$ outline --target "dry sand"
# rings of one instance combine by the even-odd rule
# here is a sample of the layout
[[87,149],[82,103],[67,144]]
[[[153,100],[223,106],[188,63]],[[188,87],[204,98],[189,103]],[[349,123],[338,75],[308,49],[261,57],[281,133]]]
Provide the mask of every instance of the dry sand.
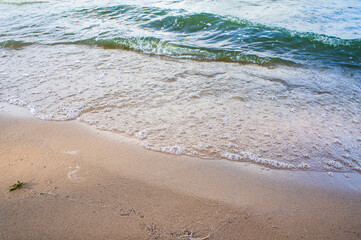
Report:
[[[332,177],[323,172],[273,170],[252,164],[226,161],[214,161],[182,156],[177,156],[154,152],[143,149],[138,141],[108,132],[99,131],[78,122],[49,122],[32,118],[25,110],[3,104],[0,114],[0,239],[269,239],[361,239],[361,179],[358,173],[348,173],[349,178],[344,177],[344,173],[334,173]],[[22,188],[9,192],[7,188],[18,180],[25,182]]]

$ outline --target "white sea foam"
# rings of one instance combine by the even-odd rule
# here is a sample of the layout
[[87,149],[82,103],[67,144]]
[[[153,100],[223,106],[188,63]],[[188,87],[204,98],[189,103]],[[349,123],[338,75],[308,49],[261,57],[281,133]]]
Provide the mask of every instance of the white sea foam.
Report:
[[22,100],[15,96],[11,96],[13,97],[8,97],[6,100],[8,103],[20,106],[26,106],[27,104],[26,102]]
[[328,165],[333,167],[337,169],[342,169],[343,167],[344,166],[340,163],[336,161],[332,160],[327,162]]
[[161,150],[163,152],[169,153],[177,155],[180,155],[185,153],[185,149],[179,146],[169,146],[165,147],[162,147]]
[[37,112],[34,106],[31,106],[30,105],[29,110],[32,115],[36,115],[37,113]]
[[39,118],[43,120],[49,120],[49,121],[53,119],[53,115],[51,114],[47,115],[38,115],[38,119]]
[[295,166],[293,164],[285,163],[274,160],[262,158],[257,157],[255,154],[247,152],[242,152],[241,154],[237,154],[227,153],[222,155],[224,158],[235,161],[249,161],[257,163],[264,165],[270,166],[278,168],[289,169],[295,168]]
[[297,167],[301,169],[310,169],[310,165],[306,163],[300,163]]
[[138,132],[134,135],[138,138],[141,139],[145,139],[147,137],[148,131],[144,130],[139,132]]
[[[361,171],[360,121],[361,111],[359,106],[361,91],[358,86],[361,76],[356,73],[351,77],[341,72],[287,67],[264,68],[266,67],[216,62],[202,62],[182,60],[169,61],[120,50],[107,50],[77,46],[31,46],[18,51],[5,50],[7,58],[0,58],[1,76],[6,76],[5,81],[0,81],[0,100],[28,108],[36,117],[47,120],[69,120],[76,119],[99,128],[127,134],[147,142],[144,147],[153,150],[180,155],[184,154],[195,155],[204,158],[220,158],[229,160],[250,162],[278,168],[332,171]],[[111,62],[113,67],[97,68]],[[12,66],[17,66],[18,71],[11,71]],[[76,62],[77,67],[68,70]],[[328,90],[326,95],[318,93]]]

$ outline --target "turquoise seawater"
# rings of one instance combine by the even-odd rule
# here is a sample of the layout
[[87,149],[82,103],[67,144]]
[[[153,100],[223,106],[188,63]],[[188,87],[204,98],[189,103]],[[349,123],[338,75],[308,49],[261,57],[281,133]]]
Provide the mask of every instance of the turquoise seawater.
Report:
[[0,2],[0,10],[3,14],[0,18],[0,46],[15,48],[32,44],[81,44],[132,50],[150,54],[163,55],[171,57],[247,63],[268,64],[314,65],[331,68],[338,66],[360,69],[361,55],[361,5],[359,1],[322,1],[315,4],[303,1],[168,1],[79,1],[75,3],[63,1],[36,1],[32,2],[6,1]]

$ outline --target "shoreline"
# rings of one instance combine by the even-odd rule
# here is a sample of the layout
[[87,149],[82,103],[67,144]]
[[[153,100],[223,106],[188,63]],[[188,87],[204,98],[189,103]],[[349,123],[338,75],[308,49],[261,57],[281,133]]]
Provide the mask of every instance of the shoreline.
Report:
[[[61,238],[78,238],[97,239],[101,238],[142,239],[192,239],[208,237],[207,239],[236,239],[240,238],[253,239],[342,239],[360,239],[361,224],[357,220],[361,214],[361,178],[359,173],[349,173],[349,178],[344,177],[343,172],[335,172],[332,177],[323,172],[276,170],[250,163],[199,159],[195,157],[179,156],[149,151],[140,146],[139,141],[109,132],[97,130],[79,122],[54,122],[35,119],[26,110],[12,105],[10,113],[0,112],[0,144],[1,160],[0,177],[1,187],[0,200],[1,212],[5,212],[0,218],[0,238],[5,239],[25,238],[30,239]],[[24,181],[24,188],[8,193],[7,188],[17,180]],[[19,230],[15,225],[22,226],[24,231]],[[40,208],[45,211],[36,212]]]
[[[18,50],[2,49],[2,61],[4,68],[1,74],[4,78],[1,101],[25,107],[35,116],[41,119],[62,121],[75,119],[101,129],[128,135],[141,139],[145,147],[155,151],[192,155],[210,159],[215,157],[238,161],[248,161],[281,168],[324,170],[360,171],[360,140],[357,133],[361,131],[360,119],[361,113],[356,104],[360,99],[351,97],[361,96],[358,92],[357,74],[353,77],[337,70],[283,66],[279,66],[274,69],[253,65],[242,65],[229,63],[168,59],[134,52],[79,45],[57,45],[52,46],[34,45]],[[318,86],[314,86],[314,79],[318,79]]]

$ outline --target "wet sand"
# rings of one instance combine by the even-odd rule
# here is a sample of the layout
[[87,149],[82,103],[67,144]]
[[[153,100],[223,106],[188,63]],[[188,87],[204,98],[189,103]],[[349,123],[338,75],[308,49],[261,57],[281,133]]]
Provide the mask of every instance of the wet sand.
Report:
[[[141,147],[139,141],[109,132],[99,131],[77,121],[61,122],[52,122],[35,119],[25,110],[4,104],[0,116],[0,239],[361,239],[361,178],[359,173],[336,172],[331,178],[326,172],[275,170],[248,163],[233,162],[225,160],[216,161],[152,152]],[[7,188],[18,180],[23,181],[25,186],[12,192]]]

